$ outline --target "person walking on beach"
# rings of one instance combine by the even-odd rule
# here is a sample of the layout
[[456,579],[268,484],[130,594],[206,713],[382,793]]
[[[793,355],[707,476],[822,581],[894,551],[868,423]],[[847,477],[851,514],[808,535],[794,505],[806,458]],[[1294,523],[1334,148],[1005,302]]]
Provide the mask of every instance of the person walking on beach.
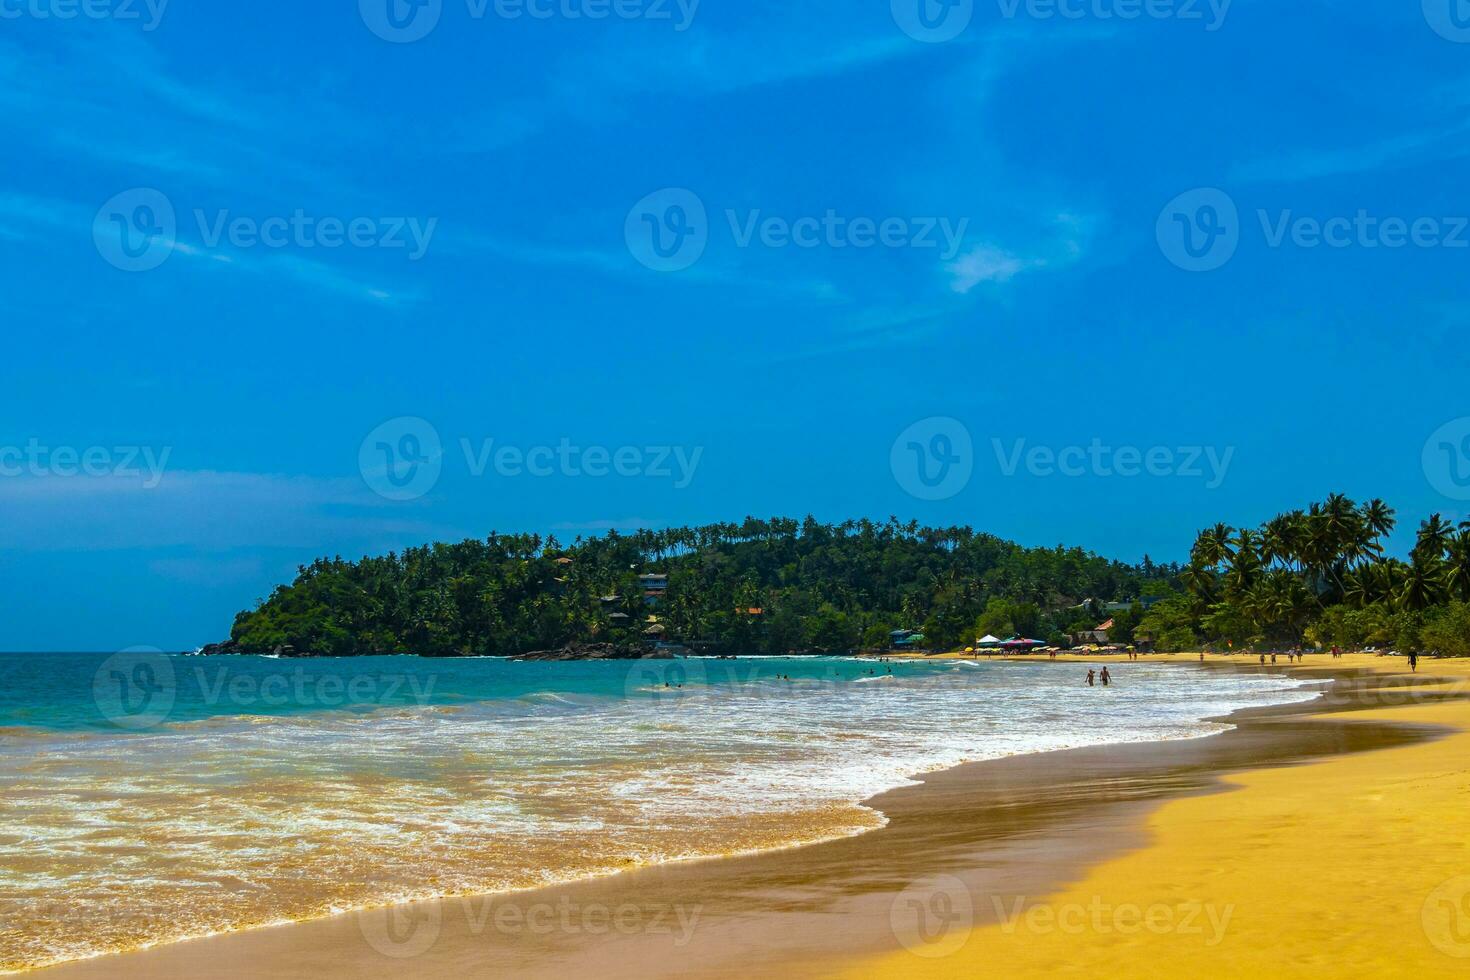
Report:
[[1108,668],[1104,666],[1101,672],[1100,678],[1103,686],[1109,686],[1111,681],[1111,676]]
[[1095,686],[1095,670],[1089,669],[1086,680],[1088,686]]
[[1418,655],[1415,651],[1408,654],[1408,661],[1412,672],[1417,672],[1417,667]]

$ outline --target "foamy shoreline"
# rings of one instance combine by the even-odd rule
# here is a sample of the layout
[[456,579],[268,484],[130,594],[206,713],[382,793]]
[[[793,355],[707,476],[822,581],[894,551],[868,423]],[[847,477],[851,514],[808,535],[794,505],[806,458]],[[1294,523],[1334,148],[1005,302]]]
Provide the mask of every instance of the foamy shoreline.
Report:
[[[706,850],[698,853],[665,855],[651,861],[633,861],[584,870],[563,876],[546,874],[534,884],[502,889],[441,890],[425,889],[405,890],[356,903],[339,903],[318,908],[300,917],[272,917],[224,929],[175,934],[126,947],[130,949],[144,949],[201,938],[216,937],[273,926],[311,922],[356,911],[452,898],[459,895],[503,895],[522,894],[569,883],[589,881],[634,869],[688,862],[695,862],[788,850],[860,835],[880,828],[887,823],[886,816],[865,804],[875,796],[896,788],[914,786],[921,778],[981,759],[1049,752],[1091,745],[1125,744],[1129,741],[1155,741],[1158,736],[1140,732],[1135,739],[1091,741],[1082,738],[1070,744],[1053,744],[1000,755],[971,754],[964,757],[936,760],[931,764],[910,769],[857,798],[849,797],[841,801],[842,811],[829,814],[831,822],[821,827],[811,827],[809,833],[763,840],[757,846]],[[1200,738],[1225,729],[1221,725],[1196,718],[1194,731],[1166,736],[1174,740]],[[126,951],[121,948],[96,952],[102,956]],[[74,957],[55,960],[51,964],[77,961]]]

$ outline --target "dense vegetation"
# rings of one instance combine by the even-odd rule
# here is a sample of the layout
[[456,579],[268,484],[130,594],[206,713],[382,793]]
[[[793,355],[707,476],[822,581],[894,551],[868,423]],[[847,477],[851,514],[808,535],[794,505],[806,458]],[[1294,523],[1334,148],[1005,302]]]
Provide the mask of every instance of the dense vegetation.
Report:
[[[920,629],[929,648],[955,648],[986,632],[1005,637],[1017,633],[1062,643],[1067,632],[1097,626],[1102,603],[1168,594],[1178,582],[1179,566],[1126,565],[1071,548],[1029,549],[965,527],[936,528],[866,520],[829,525],[807,520],[775,519],[594,537],[567,545],[536,535],[500,535],[454,544],[437,544],[357,561],[322,559],[300,569],[296,581],[236,618],[231,638],[240,649],[261,652],[289,646],[298,652],[331,655],[402,651],[433,655],[510,655],[577,642],[644,643],[659,639],[689,643],[706,650],[740,652],[836,651],[886,647],[892,629]],[[667,592],[651,598],[637,580],[638,574],[667,573]]]
[[1163,650],[1186,650],[1205,642],[1221,647],[1321,645],[1351,648],[1374,646],[1442,655],[1470,655],[1470,520],[1455,527],[1436,513],[1421,523],[1408,562],[1384,555],[1383,539],[1396,527],[1395,511],[1378,498],[1359,505],[1339,493],[1320,503],[1279,515],[1257,528],[1233,528],[1219,523],[1200,532],[1181,576],[1185,591],[1142,612],[1138,607],[1119,617],[1113,639],[1150,640]]

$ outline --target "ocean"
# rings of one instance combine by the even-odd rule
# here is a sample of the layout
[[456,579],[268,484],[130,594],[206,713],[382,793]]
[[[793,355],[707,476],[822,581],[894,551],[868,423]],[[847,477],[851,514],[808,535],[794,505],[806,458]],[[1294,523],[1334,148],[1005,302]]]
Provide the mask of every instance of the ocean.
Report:
[[878,662],[837,657],[553,663],[493,659],[190,657],[139,650],[115,654],[0,654],[0,971],[15,970],[165,942],[416,899],[529,888],[665,861],[734,854],[856,834],[881,825],[884,817],[859,802],[922,773],[968,761],[1087,745],[1199,737],[1224,727],[1204,720],[1244,707],[1310,699],[1314,686],[1273,674],[1195,670],[1150,663],[1113,663],[1114,687],[1085,687],[1086,665],[948,660]]

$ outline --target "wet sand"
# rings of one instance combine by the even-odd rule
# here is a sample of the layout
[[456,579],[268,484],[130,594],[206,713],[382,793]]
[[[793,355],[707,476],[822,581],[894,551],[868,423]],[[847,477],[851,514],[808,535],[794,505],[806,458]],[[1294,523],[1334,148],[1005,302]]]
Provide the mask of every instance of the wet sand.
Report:
[[[859,836],[775,852],[639,869],[607,878],[512,895],[445,900],[226,935],[39,970],[54,978],[547,977],[583,974],[604,977],[714,977],[926,974],[966,976],[986,968],[986,935],[999,934],[1014,913],[1083,883],[1091,871],[1149,853],[1158,832],[1150,823],[1163,807],[1193,800],[1228,816],[1238,801],[1219,796],[1235,774],[1319,765],[1346,754],[1410,749],[1451,733],[1466,707],[1460,688],[1433,684],[1434,661],[1411,684],[1374,672],[1399,663],[1315,658],[1296,671],[1337,680],[1323,701],[1237,713],[1230,731],[1202,739],[1081,749],[980,762],[925,776],[921,784],[884,793],[867,802],[890,818],[886,827]],[[1291,910],[1292,880],[1280,879],[1281,908]],[[1330,851],[1334,843],[1307,832],[1300,842]],[[1214,669],[1257,669],[1240,658]],[[1394,711],[1431,711],[1431,716],[1396,717]],[[1113,671],[1125,680],[1127,661],[1119,657]],[[1284,927],[1313,910],[1293,910]]]

